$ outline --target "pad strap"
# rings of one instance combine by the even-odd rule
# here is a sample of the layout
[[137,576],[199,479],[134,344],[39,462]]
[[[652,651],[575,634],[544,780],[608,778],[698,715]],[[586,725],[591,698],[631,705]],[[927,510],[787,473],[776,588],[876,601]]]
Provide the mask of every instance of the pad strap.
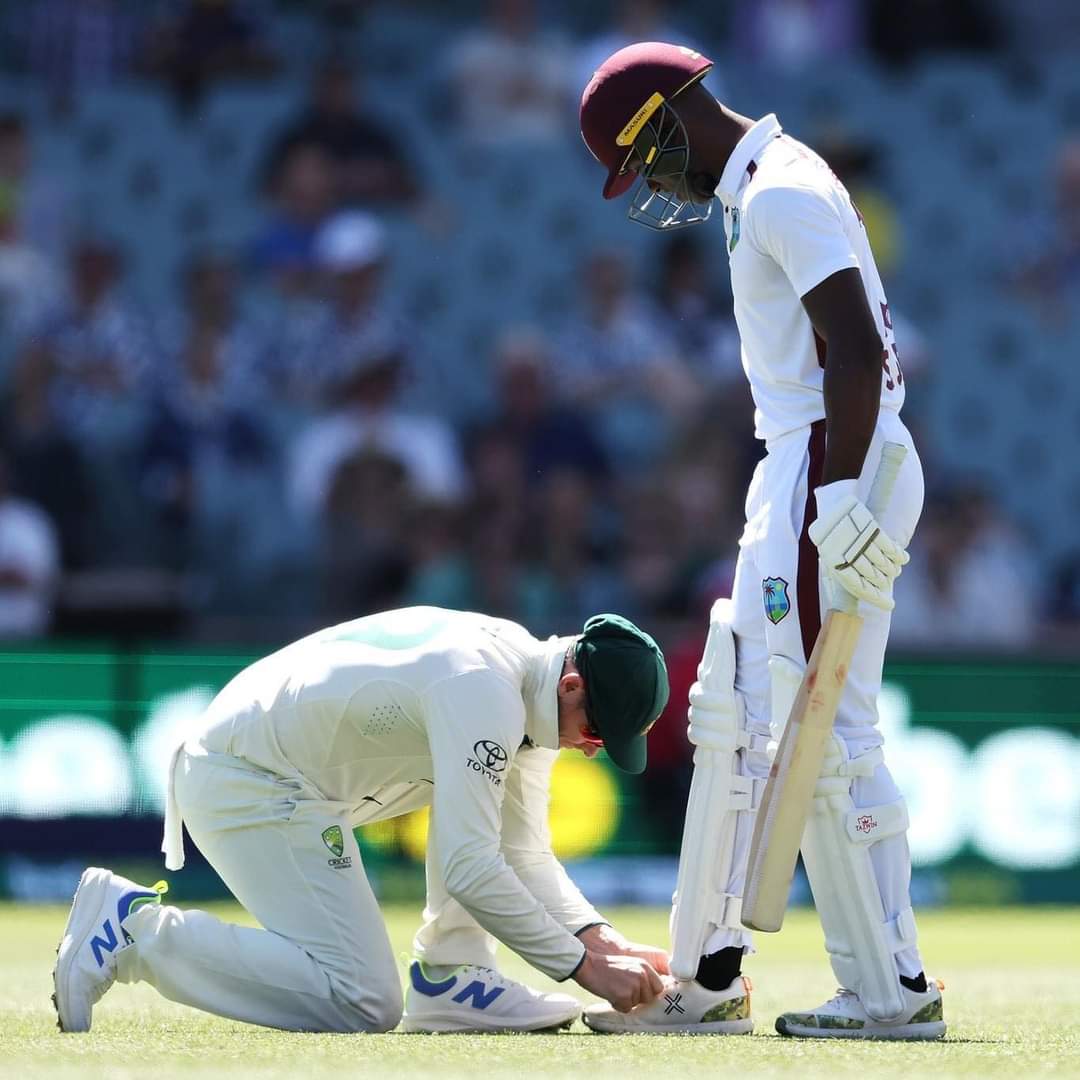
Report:
[[716,893],[713,897],[708,910],[708,917],[712,927],[742,931],[741,915],[742,907],[742,898],[728,893]]
[[845,815],[845,828],[851,843],[869,845],[906,831],[909,824],[909,816],[905,801],[901,798],[893,802],[876,806],[857,808],[848,811]]
[[885,928],[888,940],[894,954],[916,945],[917,941],[917,931],[913,909],[909,906],[897,914],[893,919],[886,921]]
[[827,749],[820,776],[815,788],[814,795],[815,799],[828,799],[834,796],[846,797],[850,793],[851,781],[856,777],[870,777],[883,762],[883,750],[878,747],[852,759],[845,759],[839,751],[835,737]]

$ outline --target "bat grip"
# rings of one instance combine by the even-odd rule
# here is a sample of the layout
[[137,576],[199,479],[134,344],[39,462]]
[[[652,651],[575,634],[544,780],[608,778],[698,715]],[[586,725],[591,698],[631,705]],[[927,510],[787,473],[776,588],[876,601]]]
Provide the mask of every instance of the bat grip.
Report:
[[906,456],[907,448],[902,444],[894,442],[886,442],[883,447],[881,457],[871,487],[866,505],[875,518],[879,518],[888,506],[900,468]]

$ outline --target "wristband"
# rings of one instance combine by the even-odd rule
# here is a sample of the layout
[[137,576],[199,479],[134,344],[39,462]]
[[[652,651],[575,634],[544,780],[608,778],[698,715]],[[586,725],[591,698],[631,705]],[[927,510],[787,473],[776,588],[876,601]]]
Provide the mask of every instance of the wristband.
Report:
[[817,506],[817,520],[826,520],[831,518],[837,506],[841,503],[853,497],[857,499],[857,479],[843,479],[829,484],[817,487],[814,492]]

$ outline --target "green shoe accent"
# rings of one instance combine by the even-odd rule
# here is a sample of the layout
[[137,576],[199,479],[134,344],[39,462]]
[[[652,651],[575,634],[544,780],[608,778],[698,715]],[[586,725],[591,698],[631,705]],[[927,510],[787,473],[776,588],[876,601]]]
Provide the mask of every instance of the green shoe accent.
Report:
[[750,1015],[750,996],[741,996],[723,1001],[709,1010],[702,1016],[701,1022],[704,1023],[748,1019]]
[[861,1020],[851,1018],[834,1016],[826,1014],[817,1015],[817,1027],[824,1029],[860,1029],[865,1026],[865,1022]]
[[938,1022],[943,1020],[943,1003],[941,997],[928,1003],[914,1015],[911,1018],[907,1023],[914,1024]]
[[787,1013],[779,1017],[777,1023],[777,1027],[783,1034],[785,1028],[791,1026],[810,1027],[822,1029],[859,1029],[865,1026],[865,1021],[852,1018],[834,1016],[827,1014],[805,1014]]
[[[423,977],[430,981],[440,981],[448,979],[463,970],[466,965],[427,965],[424,960],[416,959],[415,963],[419,965]],[[406,964],[414,962],[410,956]]]
[[166,881],[160,880],[151,887],[156,894],[155,896],[144,896],[138,897],[131,902],[128,911],[129,915],[141,907],[150,904],[160,904],[162,896],[168,892],[168,885]]

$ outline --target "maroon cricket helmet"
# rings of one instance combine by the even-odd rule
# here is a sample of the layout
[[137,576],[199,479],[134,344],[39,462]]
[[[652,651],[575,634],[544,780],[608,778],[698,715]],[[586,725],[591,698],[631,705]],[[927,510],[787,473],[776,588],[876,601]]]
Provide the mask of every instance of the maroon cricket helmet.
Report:
[[580,110],[580,125],[583,138],[592,155],[609,170],[602,192],[606,199],[616,198],[627,191],[636,178],[633,172],[623,170],[633,147],[634,137],[660,106],[703,77],[714,66],[712,61],[693,49],[660,42],[638,42],[612,54],[593,75],[583,93]]

